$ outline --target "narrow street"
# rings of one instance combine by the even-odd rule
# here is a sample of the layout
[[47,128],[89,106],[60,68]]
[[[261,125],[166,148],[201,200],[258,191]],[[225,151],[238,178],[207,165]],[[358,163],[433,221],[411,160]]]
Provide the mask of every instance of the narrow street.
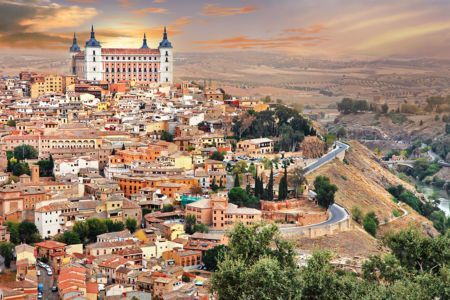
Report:
[[42,283],[44,288],[43,294],[43,298],[41,299],[50,300],[58,300],[58,293],[56,292],[52,292],[51,289],[54,284],[56,284],[56,282],[54,282],[54,275],[50,277],[47,273],[46,269],[41,267],[37,268],[41,271],[41,275],[38,278],[38,283]]

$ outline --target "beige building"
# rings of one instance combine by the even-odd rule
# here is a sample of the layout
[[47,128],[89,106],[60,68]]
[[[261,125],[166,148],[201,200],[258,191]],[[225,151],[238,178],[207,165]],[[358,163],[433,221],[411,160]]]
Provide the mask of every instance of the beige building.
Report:
[[274,149],[274,144],[273,140],[266,138],[257,138],[259,139],[255,139],[245,140],[238,143],[237,146],[236,152],[245,152],[245,153],[254,155],[257,154],[261,154],[272,153]]
[[210,199],[206,198],[186,205],[186,215],[195,215],[198,223],[204,224],[210,226],[218,230],[230,228],[237,222],[241,222],[246,225],[250,225],[261,221],[261,212],[257,209],[241,207],[241,208],[234,204],[228,202],[228,199],[223,196],[215,195]]
[[58,93],[65,94],[67,87],[74,84],[76,80],[76,76],[67,76],[52,74],[48,74],[46,75],[37,75],[32,77],[30,83],[30,96],[34,99],[49,93]]

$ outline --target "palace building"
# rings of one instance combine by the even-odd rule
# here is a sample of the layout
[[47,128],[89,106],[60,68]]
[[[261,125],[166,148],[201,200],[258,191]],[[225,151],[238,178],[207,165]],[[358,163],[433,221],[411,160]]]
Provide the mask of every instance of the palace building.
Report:
[[146,35],[144,33],[143,43],[140,48],[103,48],[98,40],[96,40],[93,26],[92,26],[90,38],[85,44],[85,49],[83,52],[77,42],[76,34],[74,34],[72,47],[70,47],[71,65],[71,73],[81,79],[92,81],[106,81],[110,83],[114,83],[128,81],[135,81],[139,83],[173,83],[173,48],[171,43],[168,39],[167,31],[164,27],[163,38],[158,47],[153,49],[147,45]]

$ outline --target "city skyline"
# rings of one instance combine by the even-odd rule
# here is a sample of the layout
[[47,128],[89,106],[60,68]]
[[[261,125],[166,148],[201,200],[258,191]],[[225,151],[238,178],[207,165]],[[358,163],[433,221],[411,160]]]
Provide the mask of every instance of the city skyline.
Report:
[[0,49],[33,51],[37,49],[64,51],[70,46],[72,36],[75,31],[81,43],[87,40],[91,24],[95,26],[99,38],[106,47],[138,47],[145,32],[151,47],[157,47],[163,27],[167,26],[169,33],[179,52],[224,51],[255,50],[260,51],[273,51],[297,55],[346,58],[365,57],[419,57],[450,58],[447,50],[450,43],[450,21],[447,13],[450,9],[450,3],[442,0],[424,1],[420,0],[410,1],[345,1],[339,0],[307,1],[243,1],[239,0],[210,2],[198,0],[186,1],[164,0],[117,0],[112,1],[92,0],[68,0],[64,1],[46,0],[0,0]]

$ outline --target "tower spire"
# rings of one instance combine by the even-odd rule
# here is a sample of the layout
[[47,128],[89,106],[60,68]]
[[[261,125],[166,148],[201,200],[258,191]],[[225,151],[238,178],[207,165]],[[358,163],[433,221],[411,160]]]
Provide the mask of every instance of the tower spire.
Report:
[[93,24],[91,26],[91,38],[95,38],[95,34]]
[[144,33],[143,43],[141,47],[141,49],[147,49],[149,48],[147,44],[147,42],[146,33]]
[[79,52],[80,50],[79,45],[78,47],[76,34],[74,31],[73,38],[73,42],[71,47],[70,48],[70,52]]
[[163,38],[159,45],[159,48],[172,48],[172,46],[169,40],[168,39],[167,29],[165,25],[164,27],[163,36]]

